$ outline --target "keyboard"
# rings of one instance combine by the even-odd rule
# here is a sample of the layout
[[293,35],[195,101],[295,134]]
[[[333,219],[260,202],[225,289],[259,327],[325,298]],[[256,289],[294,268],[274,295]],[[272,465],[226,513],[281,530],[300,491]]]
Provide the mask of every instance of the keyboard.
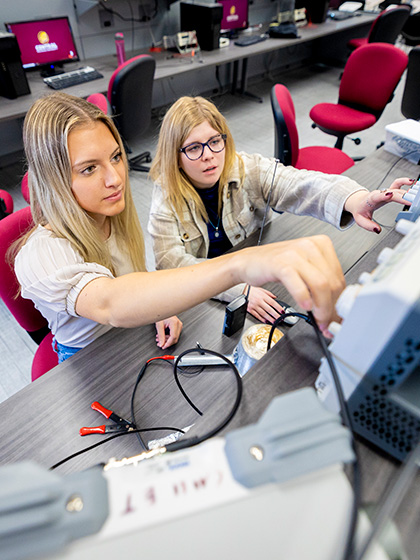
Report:
[[264,41],[268,38],[268,36],[264,34],[260,35],[245,35],[240,37],[234,41],[234,44],[238,46],[247,46],[255,44]]
[[328,14],[328,15],[331,19],[339,21],[354,17],[356,15],[352,12],[350,12],[335,10],[331,10]]
[[94,68],[89,66],[76,70],[52,76],[44,78],[44,82],[51,88],[56,90],[65,88],[98,79],[104,76]]

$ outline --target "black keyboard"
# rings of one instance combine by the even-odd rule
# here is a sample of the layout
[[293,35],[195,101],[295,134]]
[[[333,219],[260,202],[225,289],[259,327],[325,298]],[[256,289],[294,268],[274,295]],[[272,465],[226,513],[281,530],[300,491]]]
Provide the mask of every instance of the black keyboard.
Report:
[[355,14],[353,12],[349,12],[336,10],[331,10],[328,14],[328,15],[331,19],[339,21],[354,17]]
[[264,35],[245,35],[240,37],[234,41],[234,44],[238,46],[247,46],[255,44],[264,41],[268,38],[267,35],[263,34]]
[[103,78],[102,74],[98,72],[95,68],[88,66],[76,70],[52,76],[44,78],[44,82],[51,88],[57,90],[80,84],[101,78]]

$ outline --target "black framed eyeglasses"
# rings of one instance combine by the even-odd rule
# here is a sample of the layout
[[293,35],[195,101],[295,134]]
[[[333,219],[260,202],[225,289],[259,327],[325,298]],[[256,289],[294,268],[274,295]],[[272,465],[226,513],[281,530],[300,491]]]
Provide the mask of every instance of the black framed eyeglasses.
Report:
[[184,147],[179,149],[179,151],[185,154],[187,158],[193,161],[201,158],[204,152],[204,148],[207,146],[213,153],[218,153],[224,150],[227,136],[226,134],[220,134],[210,138],[206,143],[196,142],[192,143]]

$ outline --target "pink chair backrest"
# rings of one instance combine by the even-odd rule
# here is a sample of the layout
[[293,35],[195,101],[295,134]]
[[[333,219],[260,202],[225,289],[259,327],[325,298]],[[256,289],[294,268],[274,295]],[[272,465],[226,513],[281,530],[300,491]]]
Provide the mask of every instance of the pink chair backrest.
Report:
[[0,296],[19,324],[28,332],[34,332],[47,325],[47,321],[34,306],[32,301],[21,297],[20,295],[16,298],[18,292],[19,286],[12,264],[7,260],[7,252],[12,243],[33,227],[32,215],[29,206],[28,206],[8,216],[0,221]]
[[12,213],[14,208],[14,204],[12,196],[7,191],[0,189],[0,198],[4,200],[5,205],[5,209],[8,214]]
[[339,101],[344,104],[356,104],[380,113],[389,101],[408,63],[408,57],[406,53],[391,44],[383,43],[368,43],[352,52],[345,66],[339,89]]
[[99,108],[106,114],[108,114],[108,105],[107,98],[101,93],[95,93],[93,94],[92,94],[87,97],[87,101],[95,105]]
[[28,182],[28,172],[26,172],[23,177],[22,179],[21,186],[21,192],[23,197],[28,204],[30,204],[30,198]]

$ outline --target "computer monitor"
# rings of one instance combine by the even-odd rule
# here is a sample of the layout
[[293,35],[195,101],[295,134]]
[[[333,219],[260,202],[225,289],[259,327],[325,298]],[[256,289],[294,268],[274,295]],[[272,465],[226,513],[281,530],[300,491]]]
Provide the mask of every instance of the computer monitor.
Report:
[[221,23],[221,32],[241,30],[248,28],[248,0],[218,0],[218,3],[223,4],[223,15]]
[[6,29],[15,35],[21,52],[22,65],[25,70],[40,69],[42,75],[50,75],[62,72],[55,67],[67,62],[80,60],[74,40],[69,20],[67,16],[44,19],[9,23],[5,23]]

